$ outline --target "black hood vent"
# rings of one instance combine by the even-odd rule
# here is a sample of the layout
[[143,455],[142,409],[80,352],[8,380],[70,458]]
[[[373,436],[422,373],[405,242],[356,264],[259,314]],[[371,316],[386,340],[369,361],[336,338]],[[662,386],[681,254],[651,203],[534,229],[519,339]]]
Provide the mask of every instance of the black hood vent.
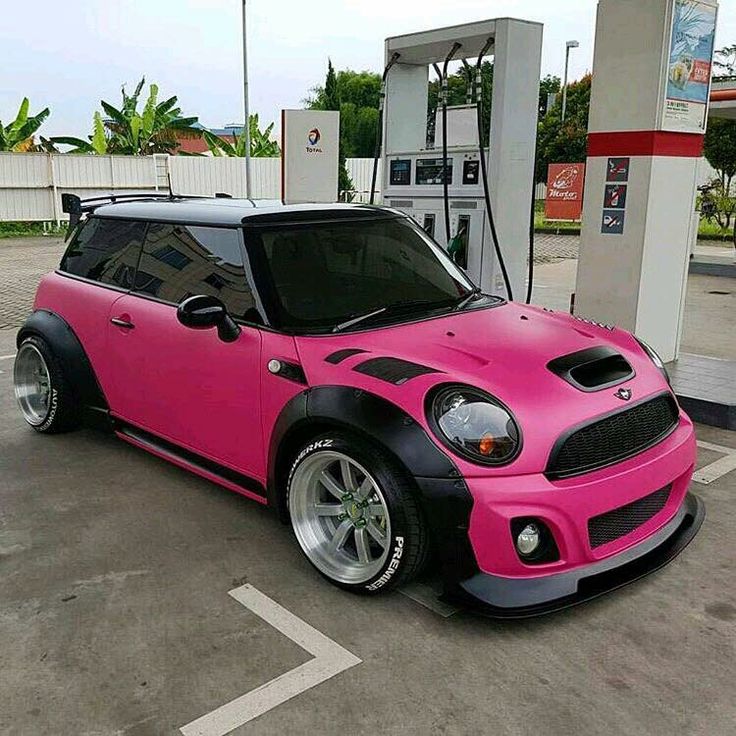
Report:
[[368,351],[361,349],[357,349],[349,348],[347,349],[342,349],[332,353],[325,358],[325,361],[334,365],[338,365],[345,360],[356,355],[365,353]]
[[360,373],[397,385],[401,385],[412,379],[422,375],[442,372],[437,370],[411,362],[389,357],[380,357],[367,360],[357,365],[353,370]]
[[613,387],[630,380],[635,376],[635,372],[627,360],[612,348],[605,346],[599,346],[574,353],[554,359],[547,366],[549,370],[579,390],[586,392],[593,392]]

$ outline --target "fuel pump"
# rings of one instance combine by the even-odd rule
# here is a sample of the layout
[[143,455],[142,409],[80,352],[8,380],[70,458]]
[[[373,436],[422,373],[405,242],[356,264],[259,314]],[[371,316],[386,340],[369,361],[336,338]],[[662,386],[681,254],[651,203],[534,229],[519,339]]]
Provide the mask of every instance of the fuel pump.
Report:
[[[383,203],[406,211],[447,250],[485,292],[508,296],[524,293],[529,245],[529,203],[532,199],[542,33],[542,25],[515,19],[496,19],[390,38],[386,42],[386,58],[390,71],[385,76],[385,97],[382,119]],[[468,80],[465,105],[450,106],[448,96],[448,72],[451,61],[462,61]],[[433,66],[441,82],[433,143],[427,136],[428,69]],[[484,58],[494,57],[494,84],[492,100],[483,100],[481,69]],[[487,142],[482,132],[489,127],[491,132]],[[445,227],[436,227],[441,218]]]
[[374,204],[378,165],[381,156],[383,135],[383,120],[386,92],[386,81],[391,68],[396,63],[400,57],[399,52],[394,52],[385,67],[383,72],[379,98],[379,111],[376,134],[376,142],[374,152],[374,157],[371,184],[370,199],[370,205]]
[[448,85],[448,67],[450,62],[462,45],[456,41],[445,58],[443,67],[440,76],[440,95],[438,100],[442,116],[442,174],[444,209],[446,238],[449,244],[451,237],[451,229],[449,203],[448,161],[447,154],[448,149],[447,142],[447,120],[448,98],[449,94]]

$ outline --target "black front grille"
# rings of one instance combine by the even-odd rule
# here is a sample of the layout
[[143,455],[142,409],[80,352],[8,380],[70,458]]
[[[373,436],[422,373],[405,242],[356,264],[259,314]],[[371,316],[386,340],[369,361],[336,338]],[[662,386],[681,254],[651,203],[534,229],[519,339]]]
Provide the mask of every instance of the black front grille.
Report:
[[671,491],[671,485],[626,505],[592,518],[588,522],[588,530],[590,546],[593,549],[616,540],[632,532],[651,519],[665,507]]
[[655,398],[589,424],[560,439],[553,450],[546,473],[551,478],[561,478],[573,476],[616,463],[633,456],[652,446],[666,437],[676,427],[678,416],[678,407],[673,397],[668,393]]

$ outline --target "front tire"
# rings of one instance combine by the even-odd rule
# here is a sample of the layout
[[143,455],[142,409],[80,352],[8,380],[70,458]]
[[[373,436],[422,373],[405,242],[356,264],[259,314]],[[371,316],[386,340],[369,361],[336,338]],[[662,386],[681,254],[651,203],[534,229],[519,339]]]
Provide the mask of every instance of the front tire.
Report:
[[302,447],[292,465],[287,484],[287,501],[293,531],[302,550],[312,565],[333,584],[349,591],[369,595],[380,593],[407,582],[419,572],[426,558],[428,543],[427,530],[405,472],[385,453],[357,437],[339,431],[319,436]]
[[50,434],[63,432],[76,428],[79,422],[79,408],[78,403],[71,389],[61,362],[44,339],[38,336],[30,336],[23,340],[17,353],[14,365],[14,391],[17,402],[26,422],[37,432]]

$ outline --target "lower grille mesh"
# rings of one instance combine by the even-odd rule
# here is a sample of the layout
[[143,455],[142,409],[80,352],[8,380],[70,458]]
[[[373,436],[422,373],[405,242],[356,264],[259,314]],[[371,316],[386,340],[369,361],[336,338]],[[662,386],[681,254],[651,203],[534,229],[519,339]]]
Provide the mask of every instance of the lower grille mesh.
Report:
[[626,505],[592,518],[588,522],[588,530],[590,545],[593,549],[616,540],[632,532],[651,519],[664,508],[669,498],[671,490],[670,485],[638,500]]

